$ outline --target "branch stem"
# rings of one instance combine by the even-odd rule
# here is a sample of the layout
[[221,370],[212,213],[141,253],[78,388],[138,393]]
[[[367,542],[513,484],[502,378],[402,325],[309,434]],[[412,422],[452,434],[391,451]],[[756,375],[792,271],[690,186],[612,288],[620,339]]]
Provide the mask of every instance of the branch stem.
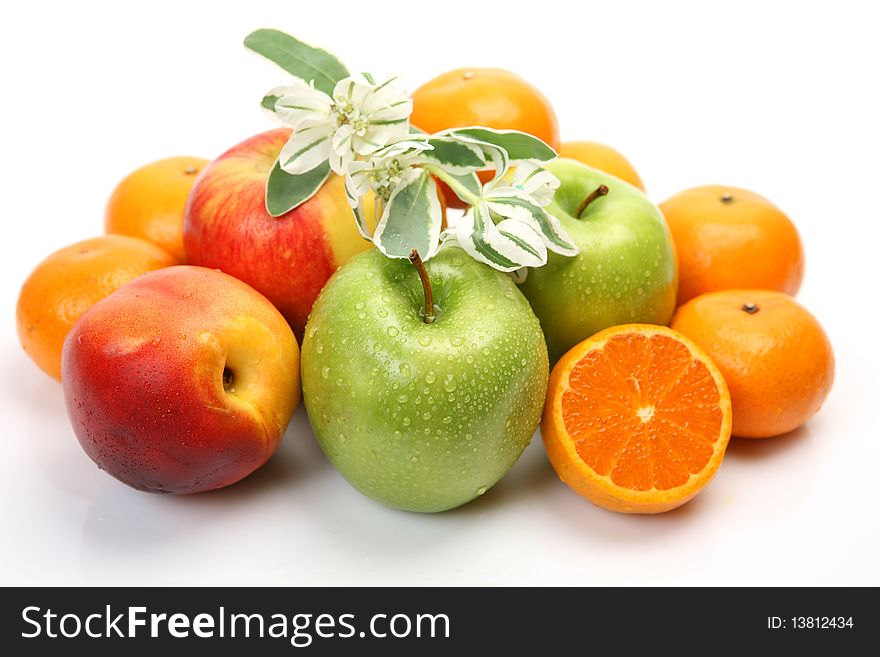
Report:
[[480,198],[469,190],[452,176],[438,167],[431,165],[426,165],[424,168],[436,178],[441,180],[463,201],[467,203],[471,206],[475,206],[479,204]]

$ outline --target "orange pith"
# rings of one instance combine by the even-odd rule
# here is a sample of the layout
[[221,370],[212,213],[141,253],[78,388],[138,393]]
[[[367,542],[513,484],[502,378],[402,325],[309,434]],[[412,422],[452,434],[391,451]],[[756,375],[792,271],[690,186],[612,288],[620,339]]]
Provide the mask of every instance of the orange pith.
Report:
[[603,507],[626,512],[656,512],[668,510],[687,501],[707,483],[719,465],[729,438],[731,423],[730,399],[725,382],[712,361],[695,345],[669,328],[643,325],[631,325],[606,329],[572,349],[554,368],[542,429],[550,459],[562,479],[578,492]]

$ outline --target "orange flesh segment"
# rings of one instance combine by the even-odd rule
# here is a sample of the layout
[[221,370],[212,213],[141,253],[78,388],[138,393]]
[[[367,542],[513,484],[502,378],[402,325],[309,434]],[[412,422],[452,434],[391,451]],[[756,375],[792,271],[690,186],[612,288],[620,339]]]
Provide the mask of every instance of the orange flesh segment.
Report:
[[696,359],[685,345],[665,335],[645,335],[633,333],[614,336],[598,348],[588,352],[569,373],[569,389],[562,395],[561,408],[566,431],[574,442],[579,457],[600,476],[608,477],[617,486],[638,491],[671,489],[685,484],[691,476],[702,471],[713,456],[723,422],[720,393],[712,375],[704,363]]

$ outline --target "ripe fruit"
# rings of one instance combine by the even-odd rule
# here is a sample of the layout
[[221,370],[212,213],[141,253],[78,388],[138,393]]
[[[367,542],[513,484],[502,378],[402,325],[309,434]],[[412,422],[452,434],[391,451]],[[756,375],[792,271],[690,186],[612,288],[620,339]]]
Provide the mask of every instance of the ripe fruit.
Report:
[[220,272],[199,267],[177,266],[148,274],[123,287],[87,311],[72,330],[63,349],[63,385],[68,414],[81,446],[99,467],[129,486],[149,492],[192,493],[223,487],[242,479],[265,463],[276,450],[299,399],[299,352],[294,336],[282,316],[263,296],[238,280]]
[[[580,341],[609,326],[631,322],[666,324],[675,309],[676,275],[676,260],[670,236],[659,210],[637,189],[611,176],[573,160],[557,159],[546,168],[559,178],[561,184],[547,210],[558,218],[570,237],[581,249],[580,254],[572,258],[551,254],[547,265],[530,271],[521,288],[541,322],[547,342],[551,363]],[[608,195],[600,196],[596,193],[604,185]],[[580,213],[580,207],[588,199],[592,199]]]
[[[522,131],[538,137],[555,149],[559,146],[558,124],[555,112],[546,97],[533,85],[511,72],[495,68],[464,68],[446,72],[425,83],[412,94],[413,110],[410,120],[413,125],[429,133],[457,127],[484,126],[496,129],[510,129]],[[440,186],[450,207],[461,208],[466,207],[442,182]],[[486,183],[489,174],[480,174]]]
[[173,157],[154,162],[137,169],[120,182],[109,199],[105,215],[105,232],[109,234],[119,234],[142,238],[160,246],[175,258],[178,263],[186,261],[183,240],[183,215],[188,196],[199,172],[207,166],[209,160],[193,157]]
[[560,144],[558,151],[560,157],[574,159],[599,170],[615,176],[631,184],[644,191],[645,187],[639,175],[630,163],[621,153],[609,146],[597,142],[585,141],[571,141]]
[[265,210],[265,191],[267,176],[290,133],[288,129],[277,129],[256,135],[229,150],[209,165],[194,187],[187,207],[184,225],[184,239],[188,261],[193,264],[219,269],[249,284],[266,296],[281,311],[299,338],[315,298],[332,273],[352,256],[370,246],[359,234],[345,195],[343,178],[333,175],[311,199],[280,217],[273,217]]
[[802,425],[820,409],[832,386],[834,375],[834,359],[831,344],[817,320],[791,297],[774,291],[754,290],[727,290],[699,296],[677,309],[671,326],[696,342],[715,360],[729,386],[733,407],[733,434],[740,437],[759,438],[774,436],[791,431]]
[[82,241],[56,251],[38,265],[24,283],[19,295],[16,311],[17,332],[23,349],[44,372],[57,379],[61,379],[61,358],[63,342],[74,323],[92,305],[129,281],[145,273],[175,264],[174,258],[156,245],[136,238],[112,235]]
[[510,278],[466,256],[459,248],[447,247],[426,264],[438,317],[430,324],[424,323],[424,292],[416,267],[404,260],[390,260],[374,249],[355,257],[332,277],[314,305],[303,342],[302,365],[304,402],[318,442],[340,473],[360,492],[389,506],[420,512],[436,512],[459,506],[484,493],[509,470],[529,442],[540,419],[548,375],[547,353],[538,321]]
[[679,261],[679,280],[678,303],[682,304],[701,294],[717,290],[750,288],[775,290],[792,295],[796,294],[803,278],[804,258],[800,238],[792,222],[775,206],[766,199],[754,193],[733,187],[710,185],[686,190],[659,204],[671,230]]
[[723,377],[708,356],[691,341],[666,327],[636,324],[611,327],[578,344],[563,357],[552,371],[542,425],[542,433],[548,456],[560,479],[581,495],[605,509],[629,513],[659,513],[673,509],[694,497],[710,480],[721,463],[731,432],[731,400]]

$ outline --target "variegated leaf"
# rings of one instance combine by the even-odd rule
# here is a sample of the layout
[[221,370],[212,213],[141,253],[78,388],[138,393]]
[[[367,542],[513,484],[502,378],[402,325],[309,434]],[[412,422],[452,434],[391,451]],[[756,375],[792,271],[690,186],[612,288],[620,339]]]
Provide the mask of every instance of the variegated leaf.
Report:
[[485,199],[491,211],[503,217],[515,219],[531,226],[543,239],[544,243],[550,250],[565,256],[573,256],[579,254],[579,248],[575,245],[562,226],[558,219],[536,204],[532,202],[528,195],[512,188],[494,190],[492,196]]
[[523,132],[512,130],[496,130],[489,128],[478,126],[477,127],[457,128],[451,131],[453,134],[467,136],[482,142],[488,143],[504,150],[511,161],[526,160],[548,161],[555,158],[557,154],[552,148],[538,138]]
[[399,258],[408,258],[412,250],[416,249],[424,261],[436,254],[439,244],[439,238],[442,222],[442,212],[435,183],[428,172],[420,169],[410,169],[389,198],[372,238],[377,248],[388,257]]
[[504,220],[497,227],[491,219],[487,204],[481,203],[467,211],[456,223],[455,234],[459,245],[472,257],[500,271],[510,272],[525,266],[539,267],[546,263],[546,249],[541,238],[531,227],[513,220],[508,224]]
[[431,150],[425,150],[420,154],[419,161],[440,166],[445,172],[458,176],[474,172],[486,167],[486,162],[481,148],[461,140],[441,137],[427,139],[427,144],[431,146]]
[[446,130],[434,136],[439,137],[449,138],[479,149],[486,164],[482,169],[495,169],[493,180],[499,179],[506,174],[509,168],[510,161],[507,153],[504,149],[489,142],[482,141],[476,138],[466,135],[460,135],[454,130]]

